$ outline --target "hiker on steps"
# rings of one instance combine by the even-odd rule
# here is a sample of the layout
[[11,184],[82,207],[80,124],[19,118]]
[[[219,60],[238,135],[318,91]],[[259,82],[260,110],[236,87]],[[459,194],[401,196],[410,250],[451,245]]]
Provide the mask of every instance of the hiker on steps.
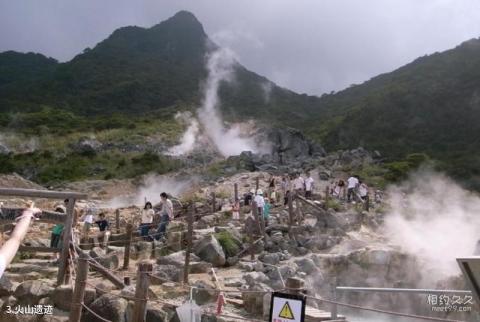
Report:
[[148,240],[148,236],[150,227],[153,221],[154,213],[152,203],[147,201],[144,206],[144,208],[142,211],[141,218],[140,231],[140,235],[146,240]]
[[161,199],[160,204],[161,204],[160,217],[160,222],[158,227],[156,239],[159,240],[164,237],[165,233],[166,233],[166,229],[170,221],[173,220],[174,215],[173,210],[173,204],[166,193],[162,192],[160,195]]
[[355,197],[357,188],[358,188],[359,182],[358,176],[351,176],[347,181],[347,200],[348,202],[355,201]]
[[305,181],[301,175],[300,173],[297,173],[295,178],[293,182],[293,187],[296,193],[303,196],[304,195]]
[[260,189],[258,189],[255,197],[254,200],[256,203],[258,216],[260,216],[263,214],[263,210],[265,203],[263,195],[263,191]]
[[107,221],[105,215],[103,212],[98,215],[99,219],[94,223],[99,227],[99,231],[94,237],[94,242],[95,246],[100,243],[99,242],[99,238],[100,238],[104,239],[102,244],[103,248],[107,248],[108,242],[110,235],[109,224],[108,219]]
[[307,199],[311,199],[314,188],[314,180],[309,172],[306,173],[305,186],[305,196]]

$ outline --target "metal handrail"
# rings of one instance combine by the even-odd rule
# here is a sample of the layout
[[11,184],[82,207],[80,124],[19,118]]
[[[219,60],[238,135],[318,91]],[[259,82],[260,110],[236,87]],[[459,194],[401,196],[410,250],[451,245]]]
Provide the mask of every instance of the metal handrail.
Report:
[[[337,301],[337,292],[340,291],[365,292],[372,292],[395,293],[405,293],[428,294],[471,294],[472,292],[468,290],[453,290],[423,289],[397,288],[385,288],[363,287],[335,286],[337,287],[332,288],[332,297],[333,301]],[[331,311],[331,319],[333,320],[337,319],[337,304],[332,304]]]

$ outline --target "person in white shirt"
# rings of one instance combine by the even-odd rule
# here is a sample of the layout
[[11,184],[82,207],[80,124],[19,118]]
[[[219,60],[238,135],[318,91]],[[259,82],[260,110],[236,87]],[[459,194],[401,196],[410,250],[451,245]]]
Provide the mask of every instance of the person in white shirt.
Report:
[[95,212],[93,208],[87,208],[87,209],[84,216],[83,217],[83,238],[88,242],[89,233],[92,225],[94,221],[94,214]]
[[170,221],[173,220],[174,216],[173,209],[173,204],[169,198],[168,200],[168,195],[164,192],[160,193],[161,198],[161,202],[160,202],[162,206],[160,214],[161,214],[160,219],[160,223],[158,228],[157,233],[156,239],[158,240],[164,236],[166,232],[166,229]]
[[366,200],[367,200],[369,189],[367,185],[363,182],[360,181],[358,191],[361,199],[365,201]]
[[311,199],[312,194],[314,187],[314,180],[311,176],[309,172],[306,173],[307,177],[305,180],[305,196],[307,199]]
[[142,211],[141,217],[140,232],[142,237],[146,238],[148,235],[150,227],[153,221],[154,213],[153,207],[151,203],[147,201],[145,204],[144,208]]
[[305,187],[305,182],[304,180],[299,173],[298,173],[296,178],[294,179],[293,184],[294,190],[298,193],[302,195]]
[[258,214],[259,216],[263,214],[263,211],[265,203],[263,195],[263,191],[260,189],[258,189],[255,197],[254,200],[258,209]]
[[355,191],[357,188],[359,184],[359,180],[357,176],[351,176],[347,181],[347,201],[350,202],[355,199]]
[[16,225],[9,238],[0,248],[0,278],[2,277],[4,272],[7,267],[11,262],[15,256],[17,252],[20,245],[28,231],[28,229],[32,219],[38,214],[41,213],[41,210],[36,208],[26,208],[20,217],[16,219],[17,221]]

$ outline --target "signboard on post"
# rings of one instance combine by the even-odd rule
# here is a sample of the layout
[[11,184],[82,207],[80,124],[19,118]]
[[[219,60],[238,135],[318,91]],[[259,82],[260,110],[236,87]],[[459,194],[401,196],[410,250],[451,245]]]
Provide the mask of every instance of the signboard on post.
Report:
[[273,292],[271,300],[270,315],[269,322],[305,322],[305,311],[306,303],[305,296],[299,295],[295,295],[277,292]]
[[461,269],[465,280],[466,280],[469,287],[472,292],[472,295],[476,302],[478,306],[480,302],[480,256],[473,256],[471,257],[461,258],[457,258],[457,262]]

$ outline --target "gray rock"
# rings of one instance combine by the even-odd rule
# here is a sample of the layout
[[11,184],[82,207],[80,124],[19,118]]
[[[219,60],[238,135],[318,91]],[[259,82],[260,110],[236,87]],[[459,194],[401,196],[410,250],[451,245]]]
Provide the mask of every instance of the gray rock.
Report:
[[253,286],[259,283],[266,283],[270,280],[269,279],[263,272],[251,272],[243,275],[243,277],[248,285],[251,286]]
[[95,139],[87,138],[85,137],[80,139],[77,143],[73,144],[70,145],[70,147],[74,152],[82,154],[93,154],[99,151],[102,147],[102,143]]
[[217,267],[225,265],[226,261],[225,254],[221,246],[217,240],[213,235],[211,235],[206,237],[198,243],[195,247],[194,253],[203,260]]
[[199,280],[192,285],[196,287],[193,290],[193,298],[198,305],[202,305],[206,303],[215,301],[217,297],[218,293],[219,292],[213,291],[212,292],[212,287],[204,282],[204,281]]
[[[157,264],[162,265],[173,265],[179,267],[183,267],[185,260],[185,251],[180,251],[168,255],[166,256],[158,256],[157,259]],[[193,262],[199,262],[200,258],[194,254],[190,254],[190,260]]]
[[256,314],[263,315],[264,311],[264,295],[269,294],[272,290],[271,288],[261,283],[252,286],[247,289],[249,291],[260,291],[258,292],[246,292],[242,293],[242,299],[244,303],[244,309],[248,312],[252,314]]
[[303,258],[295,261],[300,271],[304,272],[307,274],[314,274],[319,273],[320,270],[311,258]]
[[269,264],[274,265],[278,264],[280,261],[280,254],[278,253],[267,253],[259,256],[259,260],[260,260],[265,263]]
[[0,279],[0,297],[9,296],[13,294],[15,290],[16,286],[6,275],[3,275]]
[[[72,285],[61,285],[56,287],[53,292],[51,298],[54,306],[60,310],[69,311],[71,307],[71,302],[73,294]],[[94,301],[96,294],[95,288],[86,287],[85,291],[84,300],[83,300],[86,305],[88,305]]]
[[[105,294],[99,298],[94,301],[89,307],[92,311],[106,319],[115,322],[127,322],[127,311],[128,301],[122,298],[120,298],[111,294]],[[82,316],[82,321],[85,322],[104,322],[93,315],[93,314],[87,311]]]
[[28,304],[32,305],[37,304],[40,299],[51,295],[54,289],[54,288],[47,283],[42,281],[36,280],[31,280],[20,283],[14,293],[14,295],[21,304],[28,305]]

